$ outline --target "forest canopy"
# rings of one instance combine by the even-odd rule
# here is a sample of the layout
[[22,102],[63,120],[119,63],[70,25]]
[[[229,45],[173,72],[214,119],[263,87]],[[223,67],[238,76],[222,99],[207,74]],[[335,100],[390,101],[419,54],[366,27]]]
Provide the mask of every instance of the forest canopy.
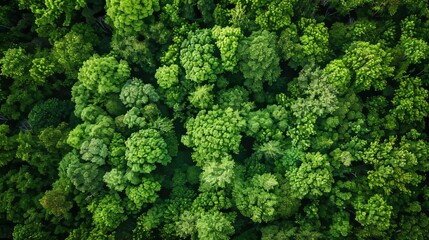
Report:
[[21,240],[34,239],[100,240],[111,239],[266,239],[375,239],[424,240],[429,236],[429,57],[429,3],[424,0],[106,0],[3,0],[0,6],[0,238]]

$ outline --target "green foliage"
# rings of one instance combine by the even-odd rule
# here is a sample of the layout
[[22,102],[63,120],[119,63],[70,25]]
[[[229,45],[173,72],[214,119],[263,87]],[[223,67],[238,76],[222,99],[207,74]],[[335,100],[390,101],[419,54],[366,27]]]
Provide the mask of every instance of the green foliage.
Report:
[[410,62],[414,64],[419,63],[427,57],[425,56],[429,53],[429,48],[428,44],[424,40],[407,37],[401,37],[401,44],[404,49],[404,54]]
[[94,102],[90,100],[91,94],[90,90],[85,87],[82,83],[78,82],[76,82],[73,86],[71,90],[71,96],[72,94],[71,100],[75,103],[74,112],[75,116],[81,116],[81,114],[84,108],[88,105]]
[[422,213],[418,213],[418,214],[410,216],[411,217],[403,217],[400,222],[400,226],[402,231],[398,234],[398,239],[409,239],[413,238],[418,239],[424,239],[428,231],[429,218],[428,218],[427,214]]
[[237,207],[244,216],[251,218],[252,221],[260,223],[261,222],[267,222],[272,220],[275,218],[277,203],[278,205],[278,196],[274,193],[273,189],[279,184],[275,176],[271,174],[263,174],[261,175],[256,175],[252,177],[250,182],[238,181],[240,182],[235,183],[233,193],[235,203]]
[[106,3],[106,11],[107,15],[115,28],[116,33],[121,36],[127,36],[137,34],[143,30],[144,26],[144,19],[150,16],[160,8],[158,0],[143,1],[141,0],[129,0],[125,1],[117,0],[107,0]]
[[212,30],[212,36],[216,41],[216,45],[220,52],[221,57],[221,61],[222,67],[224,71],[234,71],[238,61],[237,57],[237,53],[239,42],[243,36],[242,32],[241,32],[240,28],[227,27],[223,28],[219,26],[215,26]]
[[284,150],[281,142],[276,140],[273,140],[260,144],[254,146],[255,154],[256,157],[261,159],[262,158],[268,160],[275,160],[279,159],[283,156],[284,152],[283,153]]
[[73,151],[67,154],[62,160],[67,167],[66,173],[68,178],[79,191],[83,192],[87,192],[91,193],[96,192],[103,186],[101,180],[104,173],[99,169],[97,164],[91,163],[84,163],[80,162],[77,152]]
[[57,61],[60,66],[61,71],[64,71],[68,78],[75,79],[77,78],[78,70],[81,66],[83,62],[91,57],[94,51],[93,47],[94,44],[98,43],[98,38],[95,34],[93,29],[88,27],[89,26],[81,24],[77,24],[73,26],[71,31],[55,42],[52,50],[52,54],[53,58]]
[[43,225],[40,223],[35,222],[31,223],[19,224],[14,227],[12,237],[13,235],[13,239],[21,240],[28,239],[44,239],[49,238],[49,233],[43,230]]
[[214,87],[214,85],[204,85],[200,86],[197,86],[195,90],[196,91],[191,92],[189,96],[189,100],[191,104],[195,107],[199,109],[206,109],[210,108],[213,104],[214,97],[212,93],[212,91]]
[[114,121],[111,117],[100,115],[102,116],[98,116],[94,124],[89,124],[85,126],[85,134],[90,137],[102,139],[105,143],[109,143],[112,138],[115,131],[115,125]]
[[210,240],[219,239],[229,239],[229,236],[235,232],[234,228],[232,224],[232,219],[225,214],[217,211],[211,212],[205,212],[201,214],[200,218],[196,220],[196,229],[198,233],[198,239],[206,239]]
[[300,72],[300,76],[293,82],[287,87],[291,88],[297,86],[299,93],[297,92],[299,95],[297,99],[291,104],[291,109],[294,116],[303,119],[307,115],[323,116],[323,115],[334,112],[337,108],[337,103],[336,90],[328,83],[328,79],[320,69],[312,69],[310,66],[309,68],[305,68]]
[[[207,161],[219,159],[229,153],[229,152],[238,153],[241,137],[240,133],[243,129],[245,125],[245,122],[238,112],[230,108],[220,109],[215,107],[213,110],[206,111],[202,110],[197,114],[196,118],[190,118],[186,124],[187,135],[182,136],[182,141],[185,145],[194,149],[193,158],[196,162],[198,166],[204,166]],[[220,135],[223,138],[219,139]]]
[[126,149],[125,156],[127,160],[127,165],[135,172],[145,173],[149,173],[156,169],[156,165],[154,164],[159,163],[165,165],[171,161],[171,158],[168,154],[167,145],[158,130],[151,129],[144,129],[134,133],[129,137],[125,143],[126,145]]
[[5,167],[8,162],[12,161],[16,153],[16,135],[15,137],[11,137],[9,136],[10,132],[10,128],[9,126],[5,124],[1,124],[0,127],[0,151],[0,167]]
[[428,96],[428,91],[422,85],[422,81],[418,78],[404,78],[406,79],[401,79],[400,83],[399,88],[395,90],[394,98],[392,100],[393,105],[395,106],[391,111],[392,115],[396,117],[400,121],[405,123],[410,122],[417,121],[417,122],[421,121],[428,116],[429,112],[429,104],[427,100]]
[[336,213],[333,216],[333,222],[329,230],[330,235],[335,238],[341,238],[346,237],[350,234],[352,227],[349,221],[350,215],[349,213],[345,211],[340,211],[342,212]]
[[257,141],[265,143],[272,139],[275,140],[280,140],[284,138],[284,133],[288,126],[288,122],[289,114],[284,107],[276,105],[268,105],[265,109],[261,109],[255,112],[250,112],[247,117],[247,127],[246,134],[255,138]]
[[288,65],[294,68],[300,66],[304,66],[310,64],[314,64],[321,63],[329,57],[328,42],[329,35],[328,34],[328,30],[324,25],[324,23],[317,23],[315,19],[301,18],[297,26],[293,24],[291,25],[282,32],[279,41],[280,47],[282,51],[284,60],[289,61]]
[[206,81],[212,82],[216,80],[217,76],[215,76],[221,72],[221,64],[218,58],[214,57],[215,50],[215,46],[213,42],[212,35],[211,31],[207,29],[203,30],[198,30],[194,32],[190,32],[187,37],[183,42],[181,46],[180,55],[180,62],[186,73],[186,78],[193,81],[197,83],[201,83]]
[[35,21],[36,25],[40,28],[39,32],[45,29],[44,28],[50,25],[54,25],[59,19],[64,18],[63,23],[64,26],[68,26],[71,22],[75,10],[79,10],[86,6],[86,1],[82,0],[55,0],[35,1],[31,1],[27,3],[26,1],[20,0],[18,5],[22,8],[30,9],[36,17]]
[[31,239],[287,239],[426,239],[429,234],[429,190],[426,177],[429,170],[428,112],[429,46],[429,6],[426,0],[335,0],[325,1],[301,0],[112,0],[102,1],[70,0],[4,0],[0,10],[0,239]]
[[72,202],[68,201],[66,197],[67,197],[64,191],[65,190],[58,189],[54,189],[52,190],[46,191],[42,198],[41,197],[39,201],[42,206],[51,214],[58,217],[67,215],[69,211],[72,207],[73,206]]
[[399,9],[404,8],[410,9],[414,11],[420,11],[423,13],[428,13],[427,4],[423,1],[413,1],[407,0],[403,1],[387,0],[369,1],[371,0],[355,0],[349,1],[333,0],[332,4],[341,14],[345,14],[353,9],[358,8],[362,8],[371,9],[374,13],[374,14],[379,12],[385,14],[387,13],[391,16],[395,15]]
[[69,114],[70,108],[70,103],[56,99],[49,99],[45,101],[37,104],[31,109],[31,110],[28,116],[28,122],[34,130],[39,130],[46,127],[58,125],[61,121],[66,121]]
[[80,116],[83,121],[90,123],[96,123],[98,117],[101,116],[107,116],[106,112],[101,108],[97,106],[91,104],[84,108],[81,113]]
[[122,201],[117,193],[112,193],[107,195],[98,201],[94,201],[88,206],[88,210],[93,214],[93,221],[95,226],[101,229],[110,230],[116,229],[119,225],[119,224],[127,219],[127,217],[122,206]]
[[[289,222],[285,222],[287,223],[282,223],[274,225],[270,225],[261,229],[262,235],[262,239],[266,240],[270,239],[274,239],[278,240],[283,239],[297,239],[301,240],[308,239],[323,239],[323,235],[320,233],[315,231],[310,227],[306,227],[300,228],[295,226],[294,227],[292,223]],[[286,225],[288,227],[282,227],[282,225]]]
[[251,108],[253,107],[251,103],[249,103],[249,93],[245,88],[241,87],[236,87],[225,90],[219,93],[218,102],[220,107],[223,108],[227,108],[229,107],[235,110],[239,110]]
[[136,209],[141,209],[143,205],[147,203],[151,203],[155,202],[158,197],[157,193],[155,193],[161,189],[161,185],[157,182],[150,178],[142,178],[142,183],[137,186],[128,186],[126,189],[126,195],[135,205]]
[[392,213],[392,207],[387,204],[382,195],[378,194],[374,194],[366,203],[359,202],[356,207],[356,219],[364,228],[368,232],[364,232],[364,236],[369,237],[374,237],[382,235],[383,231],[387,230],[390,225],[390,220]]
[[396,138],[392,137],[382,143],[380,142],[372,142],[370,146],[363,152],[362,158],[365,163],[373,165],[374,169],[368,171],[368,183],[371,189],[374,188],[381,188],[386,194],[390,194],[394,190],[398,190],[406,193],[410,193],[410,186],[416,186],[422,180],[422,176],[415,172],[418,163],[417,158],[414,154],[408,151],[406,144],[401,142],[400,147],[395,147]]
[[147,122],[145,118],[140,115],[142,115],[142,111],[138,108],[136,107],[134,107],[128,111],[123,117],[122,122],[129,128],[133,128],[137,127],[140,128],[144,128],[147,124]]
[[80,150],[81,158],[84,160],[94,163],[98,165],[104,165],[105,163],[105,159],[108,155],[108,149],[106,145],[107,144],[104,144],[103,140],[95,138],[93,138],[89,141],[86,141],[82,143]]
[[4,52],[4,56],[0,59],[0,63],[2,67],[1,70],[1,75],[9,77],[14,79],[18,81],[24,81],[25,77],[24,73],[28,72],[31,66],[31,58],[23,48],[11,48]]
[[144,84],[141,80],[135,78],[130,80],[129,80],[124,84],[120,93],[120,98],[122,102],[125,106],[129,108],[136,107],[141,107],[149,102],[157,102],[159,98],[158,94],[156,93],[155,89],[152,85],[148,84]]
[[163,66],[157,69],[155,75],[155,77],[157,80],[158,85],[162,88],[167,89],[175,85],[179,82],[178,76],[179,72],[179,66],[175,64],[173,64],[169,66]]
[[96,54],[89,59],[85,61],[80,69],[78,74],[78,78],[82,85],[83,86],[90,90],[98,93],[102,95],[110,93],[119,93],[121,90],[121,86],[125,83],[126,79],[130,76],[130,70],[127,62],[122,60],[118,62],[114,57],[110,56],[101,57]]
[[48,60],[50,59],[44,58],[34,58],[32,61],[32,65],[29,71],[30,75],[32,78],[35,84],[40,85],[44,84],[46,82],[47,78],[53,75],[55,67],[53,63]]
[[103,177],[104,182],[105,182],[110,189],[118,191],[123,191],[125,188],[126,184],[125,173],[122,171],[115,168],[111,170],[111,171],[106,173]]
[[231,157],[232,156],[227,155],[221,159],[219,163],[215,161],[210,162],[204,165],[203,170],[201,174],[201,189],[215,189],[224,188],[231,183],[234,175],[234,171],[233,169],[235,164]]
[[273,30],[277,30],[282,28],[291,24],[291,18],[294,14],[293,7],[297,2],[296,0],[288,0],[284,1],[280,0],[246,0],[245,2],[250,4],[250,9],[255,12],[255,22],[260,26],[265,29]]
[[323,70],[327,79],[327,80],[330,84],[330,85],[334,86],[338,93],[341,94],[346,92],[350,86],[352,77],[350,70],[346,67],[345,62],[340,59],[336,59],[329,62]]
[[290,104],[290,109],[295,119],[287,134],[292,138],[292,144],[297,147],[302,149],[306,149],[310,147],[311,142],[309,139],[316,134],[315,124],[316,125],[317,118],[326,116],[333,113],[338,107],[338,100],[336,94],[336,90],[333,86],[329,84],[327,76],[325,76],[323,71],[319,69],[313,69],[310,65],[301,71],[299,77],[289,83],[288,87],[292,93],[297,95],[297,98]]
[[192,203],[192,210],[197,211],[199,211],[203,209],[208,210],[213,209],[217,210],[221,210],[230,209],[232,206],[232,202],[229,196],[229,193],[224,191],[225,190],[211,191],[206,191],[209,189],[205,189],[201,188],[202,192],[196,197]]
[[351,44],[351,45],[346,51],[343,60],[347,67],[351,70],[352,74],[355,79],[353,86],[357,91],[363,91],[368,90],[372,87],[376,90],[382,90],[386,85],[386,78],[392,77],[394,68],[389,65],[392,59],[388,52],[384,51],[381,45],[379,44],[374,45],[367,42],[358,41]]
[[149,40],[140,41],[136,36],[127,36],[125,37],[117,37],[112,39],[111,43],[112,53],[124,59],[133,67],[133,63],[140,68],[141,68],[147,72],[153,72],[156,66],[156,62],[154,54],[150,49],[154,47]]
[[273,33],[264,30],[262,31],[253,32],[249,37],[245,38],[239,43],[238,50],[239,68],[246,80],[244,84],[247,88],[255,92],[260,92],[263,88],[263,83],[266,82],[270,85],[277,80],[280,75],[281,70],[279,64],[280,59],[278,55],[277,46],[277,36]]
[[312,198],[317,198],[325,193],[329,193],[332,188],[332,184],[334,181],[329,160],[327,156],[317,152],[316,153],[312,153],[308,152],[304,157],[299,167],[292,167],[285,175],[290,184],[292,196],[301,199],[305,197]]

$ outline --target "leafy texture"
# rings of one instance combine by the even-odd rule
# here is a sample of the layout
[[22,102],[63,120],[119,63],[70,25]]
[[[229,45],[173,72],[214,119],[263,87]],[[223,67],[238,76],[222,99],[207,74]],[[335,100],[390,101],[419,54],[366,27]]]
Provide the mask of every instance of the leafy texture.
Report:
[[[237,111],[230,108],[224,109],[215,108],[215,109],[207,111],[201,110],[195,119],[189,119],[186,125],[187,131],[187,135],[182,137],[182,142],[186,145],[194,148],[193,158],[197,163],[199,165],[204,165],[206,161],[209,161],[219,159],[229,153],[229,152],[238,153],[241,137],[240,133],[244,126],[244,121]],[[218,137],[222,136],[221,139]]]
[[125,156],[127,160],[127,164],[132,170],[132,171],[144,173],[149,173],[155,169],[157,163],[164,165],[171,161],[171,157],[168,154],[167,145],[159,132],[153,129],[145,129],[132,134],[129,139],[125,142],[126,148]]
[[275,34],[274,34],[265,30],[252,33],[248,38],[243,39],[240,43],[238,48],[239,66],[240,71],[242,72],[245,79],[244,85],[255,92],[262,91],[263,86],[263,82],[268,82],[269,85],[275,82],[280,75],[281,70],[279,64],[279,58],[276,45],[277,38]]
[[218,59],[214,56],[215,46],[213,42],[212,35],[210,30],[197,30],[197,31],[189,33],[187,39],[184,40],[181,46],[180,55],[180,60],[181,64],[185,70],[186,74],[186,78],[195,82],[200,83],[206,81],[210,81],[212,82],[216,80],[216,74],[220,73],[220,63]]

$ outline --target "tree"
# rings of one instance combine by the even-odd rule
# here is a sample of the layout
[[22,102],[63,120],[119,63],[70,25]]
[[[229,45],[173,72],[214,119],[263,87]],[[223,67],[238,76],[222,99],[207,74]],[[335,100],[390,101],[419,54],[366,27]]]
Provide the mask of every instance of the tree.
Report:
[[290,103],[290,110],[295,119],[289,128],[288,134],[292,139],[292,143],[293,145],[303,149],[308,149],[311,143],[310,138],[317,133],[315,128],[317,120],[333,113],[338,107],[338,100],[336,94],[336,90],[328,81],[322,70],[318,69],[313,70],[311,66],[309,66],[301,70],[298,78],[288,84],[288,87],[293,94],[296,95],[296,99]]
[[102,57],[97,55],[95,55],[90,58],[84,62],[78,73],[78,78],[82,85],[88,89],[102,95],[110,93],[120,93],[121,87],[130,76],[130,69],[127,63],[123,60],[118,61],[112,56],[106,56]]
[[262,1],[254,0],[247,0],[244,2],[249,3],[251,11],[255,13],[255,22],[264,29],[273,30],[277,30],[287,26],[291,23],[291,19],[294,15],[293,6],[298,2],[294,0],[280,1],[282,0],[266,0]]
[[105,163],[105,159],[108,155],[108,148],[106,144],[104,144],[103,140],[95,138],[92,138],[91,140],[83,142],[80,149],[81,158],[84,160],[94,163],[98,165],[104,165]]
[[69,115],[70,109],[71,107],[69,102],[56,99],[48,99],[47,101],[41,102],[37,104],[33,107],[28,115],[28,121],[31,126],[34,130],[40,130],[46,127],[59,125],[62,121],[66,121]]
[[211,30],[207,29],[197,30],[194,32],[189,32],[188,36],[182,43],[180,53],[180,62],[186,73],[185,77],[197,83],[201,83],[205,81],[213,82],[217,79],[217,74],[221,73],[221,69],[220,62],[214,55],[215,51],[215,46],[213,42]]
[[333,222],[331,226],[329,232],[332,237],[337,238],[341,238],[346,237],[351,233],[352,227],[349,220],[350,219],[350,215],[349,213],[345,211],[340,211],[342,212],[335,213],[333,216]]
[[308,64],[315,64],[322,63],[329,56],[328,43],[328,39],[329,37],[328,30],[323,23],[317,23],[315,19],[301,18],[297,26],[292,24],[282,32],[279,41],[284,59],[289,61],[288,65],[296,69],[299,65],[303,67]]
[[334,180],[332,174],[332,168],[329,161],[327,156],[317,152],[313,153],[308,152],[301,161],[302,161],[299,167],[293,167],[286,172],[286,178],[289,182],[291,188],[292,196],[301,199],[307,197],[311,199],[321,196],[325,193],[329,193],[331,191]]
[[334,86],[337,91],[339,94],[343,94],[347,91],[351,84],[352,77],[351,72],[346,66],[344,62],[340,59],[335,59],[326,65],[326,66],[323,70],[328,82],[330,83],[330,85]]
[[250,182],[246,182],[242,180],[238,180],[235,184],[233,190],[233,199],[237,207],[241,213],[245,216],[250,218],[254,222],[258,222],[258,223],[271,221],[275,218],[276,214],[276,208],[278,203],[278,199],[277,195],[273,191],[276,186],[278,186],[278,182],[275,176],[267,173],[268,174],[257,175],[253,176]]
[[195,90],[196,91],[191,92],[188,98],[189,98],[190,103],[195,107],[199,109],[206,109],[210,108],[213,104],[214,100],[214,97],[212,93],[214,86],[214,85],[210,84],[212,85],[207,85],[197,86]]
[[406,57],[408,62],[415,64],[419,63],[426,58],[426,56],[429,50],[429,47],[427,43],[421,33],[425,31],[421,20],[415,15],[411,15],[404,19],[401,23],[401,35],[399,43],[399,47],[402,48],[404,56]]
[[110,189],[121,192],[122,191],[125,189],[126,183],[125,172],[117,169],[118,168],[113,168],[111,171],[107,172],[106,173],[103,177],[104,182],[105,182]]
[[4,56],[0,59],[0,63],[2,66],[1,75],[9,77],[14,79],[18,81],[25,81],[25,77],[24,73],[29,71],[31,67],[31,56],[27,53],[25,49],[21,48],[10,48],[4,52]]
[[211,240],[212,239],[229,239],[229,236],[235,232],[234,228],[232,224],[233,218],[231,218],[225,214],[217,211],[213,211],[211,212],[206,212],[202,213],[200,217],[196,222],[196,227],[198,234],[198,238]]
[[235,164],[231,156],[227,155],[220,160],[220,163],[216,161],[209,162],[203,166],[203,171],[200,176],[201,180],[201,189],[215,189],[215,190],[227,187],[232,182],[234,174],[234,170],[233,169]]
[[84,163],[80,162],[77,151],[72,151],[65,155],[62,161],[63,161],[67,167],[66,173],[68,179],[72,182],[76,189],[82,192],[93,193],[99,191],[102,187],[102,182],[103,172],[99,169],[97,164],[91,163]]
[[238,46],[240,41],[243,36],[242,32],[241,32],[240,28],[228,27],[223,28],[219,26],[212,27],[212,35],[215,40],[216,45],[220,52],[221,57],[221,61],[222,67],[224,71],[229,71],[233,72],[238,62],[237,55]]
[[[112,51],[112,53],[127,61],[131,66],[133,70],[143,69],[146,72],[152,73],[157,66],[157,64],[153,50],[155,46],[152,44],[152,40],[146,38],[145,40],[141,41],[134,35],[122,37],[119,36],[113,37],[110,44]],[[168,30],[164,30],[165,31],[168,35]],[[145,32],[146,37],[148,33]]]
[[339,0],[335,0],[330,4],[342,14],[345,14],[353,9],[360,8],[368,8],[372,10],[375,15],[375,12],[379,13],[386,14],[386,12],[391,16],[395,15],[398,9],[404,8],[409,9],[413,11],[420,11],[423,13],[428,12],[427,5],[424,1],[418,1],[414,2],[407,0],[399,2],[391,0],[368,1],[364,0],[354,0],[345,2]]
[[30,222],[22,224],[18,224],[14,227],[12,237],[13,235],[13,239],[21,240],[28,239],[44,239],[49,238],[50,235],[47,231],[43,230],[43,226],[41,223],[33,222]]
[[0,154],[0,168],[6,166],[8,162],[10,162],[15,159],[14,158],[16,154],[17,143],[16,140],[17,136],[10,136],[10,128],[8,125],[4,124],[0,124]]
[[420,78],[416,77],[416,78],[402,78],[399,84],[399,88],[395,90],[394,96],[392,100],[394,107],[391,111],[392,115],[396,117],[399,121],[404,122],[421,122],[424,118],[428,116],[429,112],[429,104],[427,100],[428,96],[428,90],[422,87],[422,82]]
[[384,236],[384,231],[388,230],[390,226],[390,220],[392,213],[393,207],[387,204],[382,195],[376,194],[371,196],[367,202],[367,203],[362,202],[358,202],[356,206],[356,219],[363,227],[363,232],[359,233],[364,237],[380,237]]
[[50,77],[54,74],[55,66],[51,60],[45,57],[42,57],[38,58],[34,58],[32,61],[32,65],[29,71],[30,75],[33,80],[37,85],[41,85],[45,83],[49,77]]
[[135,79],[128,80],[123,86],[120,93],[120,98],[122,102],[125,106],[129,108],[136,107],[141,107],[146,104],[150,102],[154,103],[158,101],[159,97],[154,87],[150,84],[144,84],[141,80],[134,78]]
[[51,214],[58,217],[65,216],[68,214],[73,205],[72,202],[71,202],[67,200],[67,196],[64,190],[58,189],[54,189],[52,190],[46,191],[42,198],[41,197],[39,201],[42,206]]
[[390,194],[395,190],[405,193],[410,193],[411,189],[411,186],[417,186],[423,178],[423,177],[416,172],[418,161],[417,157],[407,149],[407,144],[401,143],[399,147],[395,147],[396,139],[395,137],[390,137],[389,139],[383,142],[377,141],[372,142],[365,150],[362,155],[363,162],[373,165],[373,169],[368,171],[368,183],[370,188],[383,190],[386,194]]
[[111,117],[102,115],[97,117],[96,122],[93,124],[84,124],[85,130],[84,129],[86,136],[88,136],[94,138],[98,138],[102,140],[107,144],[109,143],[113,136],[115,132],[115,123],[114,121]]
[[125,143],[126,145],[126,149],[125,156],[127,160],[127,165],[135,172],[145,173],[149,173],[156,169],[156,165],[154,164],[159,163],[165,165],[171,161],[171,158],[168,154],[167,145],[163,139],[159,131],[152,129],[143,129],[139,131],[134,133],[129,137]]
[[187,134],[182,137],[182,141],[185,145],[194,149],[193,158],[196,162],[198,166],[204,166],[207,161],[219,159],[229,153],[229,152],[238,153],[241,137],[240,133],[243,129],[245,125],[245,122],[238,112],[230,108],[220,109],[214,106],[213,110],[202,110],[197,114],[196,118],[189,119],[186,124]]
[[95,44],[98,44],[98,37],[95,33],[93,29],[83,24],[75,24],[70,31],[61,38],[55,41],[52,51],[52,55],[55,60],[59,63],[60,70],[66,74],[68,78],[72,79],[76,79],[78,75],[78,70],[81,66],[83,62],[91,57],[93,53]]
[[257,111],[248,113],[246,121],[247,125],[246,134],[256,139],[258,143],[264,144],[271,140],[280,140],[284,138],[284,134],[289,124],[288,120],[290,119],[289,113],[284,107],[276,105],[270,105],[265,108]]
[[257,92],[262,91],[264,82],[268,82],[269,85],[276,81],[279,76],[281,71],[279,63],[280,59],[278,55],[277,46],[276,48],[277,37],[275,34],[265,30],[254,32],[248,37],[240,41],[237,52],[239,60],[238,65],[240,70],[246,80],[244,84],[248,89]]
[[380,44],[376,44],[374,45],[367,42],[358,41],[352,43],[346,52],[342,59],[346,65],[351,71],[355,80],[353,86],[356,91],[363,91],[368,90],[372,87],[376,90],[382,90],[386,85],[386,78],[392,77],[394,68],[390,66],[392,58],[388,52],[384,51]]
[[61,21],[62,25],[66,26],[70,25],[75,10],[80,10],[86,6],[86,1],[82,0],[56,0],[34,1],[26,1],[20,0],[19,3],[20,8],[24,9],[28,9],[32,11],[36,18],[35,21],[36,24],[39,28],[37,32],[47,34],[50,32],[45,32],[52,26],[56,26],[57,21]]
[[179,83],[179,77],[178,79],[179,71],[179,67],[176,63],[168,66],[162,66],[157,69],[155,75],[156,80],[157,78],[157,82],[161,88],[167,89]]
[[126,194],[129,199],[135,204],[135,209],[139,210],[145,205],[143,204],[151,203],[155,202],[158,197],[157,192],[161,189],[161,185],[158,182],[151,178],[143,178],[141,182],[142,183],[137,186],[128,186],[126,189]]
[[116,33],[120,36],[128,36],[140,33],[144,27],[144,19],[150,16],[155,12],[159,11],[160,7],[158,0],[143,1],[139,0],[129,0],[125,1],[117,0],[108,0],[106,3],[106,11],[107,15],[115,28]]
[[102,230],[113,230],[117,228],[121,222],[125,221],[128,218],[125,214],[124,208],[121,206],[122,202],[119,195],[116,193],[111,193],[106,195],[98,201],[94,201],[88,206],[88,210],[93,214],[93,221],[94,225]]
[[243,87],[235,87],[227,89],[223,90],[218,93],[218,98],[217,102],[221,108],[227,108],[229,107],[235,110],[241,110],[245,113],[249,111],[254,107],[250,101],[249,98],[249,92]]

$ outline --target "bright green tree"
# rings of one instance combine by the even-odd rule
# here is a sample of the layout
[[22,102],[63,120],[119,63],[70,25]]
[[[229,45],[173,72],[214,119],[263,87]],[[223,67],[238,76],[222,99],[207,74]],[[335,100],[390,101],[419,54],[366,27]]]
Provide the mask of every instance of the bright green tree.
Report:
[[171,161],[171,158],[168,154],[167,145],[158,130],[150,129],[143,129],[139,131],[134,133],[129,137],[125,143],[126,145],[126,149],[125,156],[127,160],[127,164],[133,171],[143,173],[149,173],[155,170],[157,163],[165,165]]
[[280,75],[281,70],[279,65],[280,60],[277,48],[277,36],[273,33],[265,30],[254,32],[248,37],[240,41],[237,52],[239,60],[238,66],[243,75],[246,80],[244,84],[247,88],[255,92],[259,92],[263,90],[263,83],[266,82],[270,85],[277,80]]

